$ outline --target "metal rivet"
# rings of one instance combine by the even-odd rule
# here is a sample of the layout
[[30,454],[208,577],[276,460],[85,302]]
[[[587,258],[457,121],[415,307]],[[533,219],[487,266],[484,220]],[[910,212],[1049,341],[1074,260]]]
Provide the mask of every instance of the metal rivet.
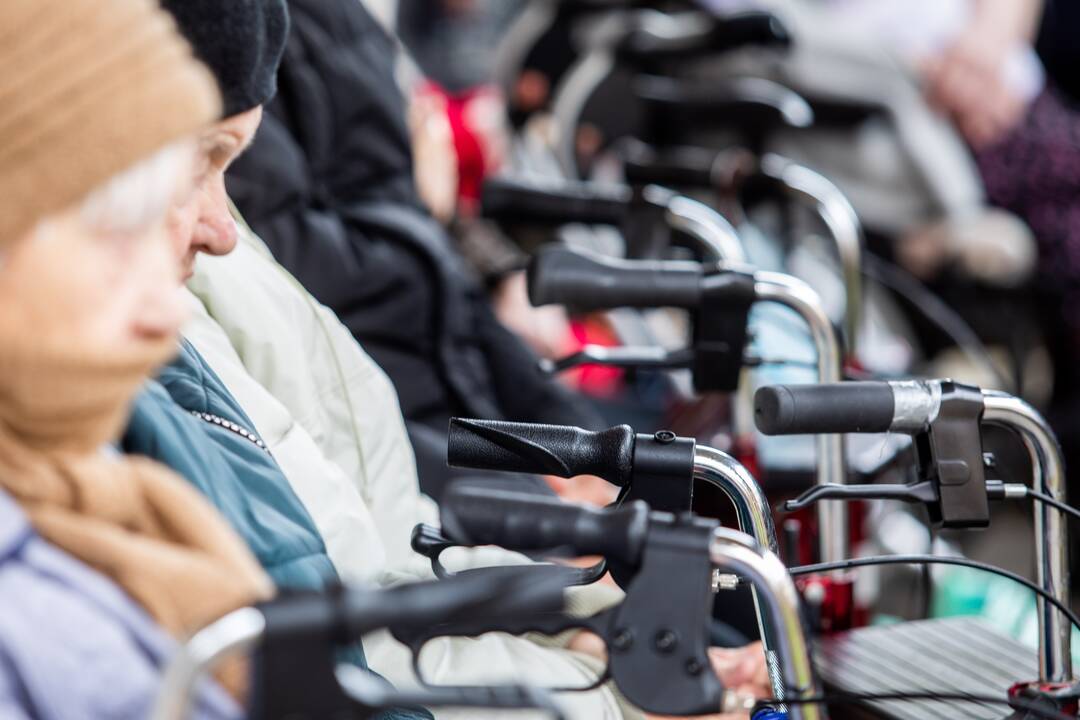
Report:
[[676,634],[672,630],[665,629],[658,632],[654,640],[654,646],[660,652],[665,654],[674,651],[678,644],[678,639]]
[[666,430],[655,432],[654,438],[658,443],[667,444],[675,441],[677,437],[673,432]]
[[619,652],[624,652],[632,646],[633,642],[633,634],[631,630],[625,628],[617,631],[612,641],[612,650]]
[[702,662],[696,658],[690,658],[685,665],[685,669],[688,674],[694,676],[699,675],[704,671],[704,666]]

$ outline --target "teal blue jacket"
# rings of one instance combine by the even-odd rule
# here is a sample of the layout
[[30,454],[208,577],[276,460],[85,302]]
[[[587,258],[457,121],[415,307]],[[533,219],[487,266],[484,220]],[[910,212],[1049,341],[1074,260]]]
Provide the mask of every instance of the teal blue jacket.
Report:
[[[151,382],[137,398],[122,445],[126,453],[148,456],[170,467],[197,488],[218,509],[247,544],[276,584],[281,588],[318,589],[337,580],[337,575],[313,521],[269,452],[260,445],[252,423],[222,383],[189,343],[183,342],[178,359],[162,370],[157,382]],[[254,440],[215,422],[211,418],[234,424]]]
[[[189,342],[183,341],[177,359],[164,368],[136,399],[129,425],[121,444],[126,453],[147,456],[165,464],[194,485],[216,507],[245,542],[280,589],[323,589],[339,581],[315,524],[270,453],[265,448],[252,423],[228,389]],[[423,711],[395,710],[379,714],[378,720],[430,720],[430,715]],[[367,668],[361,643],[357,642],[342,653],[340,659]]]

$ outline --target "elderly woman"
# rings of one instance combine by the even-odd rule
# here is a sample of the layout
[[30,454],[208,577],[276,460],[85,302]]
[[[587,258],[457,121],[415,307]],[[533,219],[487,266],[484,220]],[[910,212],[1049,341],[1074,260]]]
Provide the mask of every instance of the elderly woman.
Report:
[[[271,586],[249,552],[207,503],[168,470],[149,461],[120,455],[110,446],[125,421],[129,401],[153,368],[173,355],[182,314],[174,289],[179,270],[164,229],[164,212],[188,187],[193,148],[185,138],[218,115],[221,104],[210,77],[193,58],[168,17],[149,0],[5,0],[0,6],[0,63],[5,69],[0,84],[0,533],[0,713],[4,718],[146,718],[171,641],[161,628],[178,637],[269,593]],[[216,718],[238,714],[233,701],[212,687],[203,696],[201,716]]]

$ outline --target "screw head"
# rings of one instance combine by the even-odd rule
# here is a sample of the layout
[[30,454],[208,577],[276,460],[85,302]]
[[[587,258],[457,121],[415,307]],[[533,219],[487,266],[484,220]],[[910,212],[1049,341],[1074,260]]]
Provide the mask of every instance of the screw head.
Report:
[[698,658],[689,658],[685,664],[686,673],[692,676],[700,675],[704,669],[703,663]]
[[658,443],[667,444],[675,441],[677,437],[672,431],[664,430],[654,433],[654,438]]
[[655,648],[660,652],[666,654],[673,652],[678,644],[678,636],[672,631],[667,629],[663,629],[657,632],[654,641]]
[[617,630],[612,640],[612,650],[619,652],[624,652],[630,649],[633,644],[633,634],[631,630],[627,628]]

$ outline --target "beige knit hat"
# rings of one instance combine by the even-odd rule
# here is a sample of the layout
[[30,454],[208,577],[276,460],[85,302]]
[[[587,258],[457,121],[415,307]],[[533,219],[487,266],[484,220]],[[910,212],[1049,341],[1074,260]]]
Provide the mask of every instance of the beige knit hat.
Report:
[[220,97],[211,74],[193,58],[190,48],[177,32],[171,16],[159,8],[154,0],[0,0],[0,248],[17,240],[45,216],[68,207],[110,178],[168,144],[196,130],[220,116]]

